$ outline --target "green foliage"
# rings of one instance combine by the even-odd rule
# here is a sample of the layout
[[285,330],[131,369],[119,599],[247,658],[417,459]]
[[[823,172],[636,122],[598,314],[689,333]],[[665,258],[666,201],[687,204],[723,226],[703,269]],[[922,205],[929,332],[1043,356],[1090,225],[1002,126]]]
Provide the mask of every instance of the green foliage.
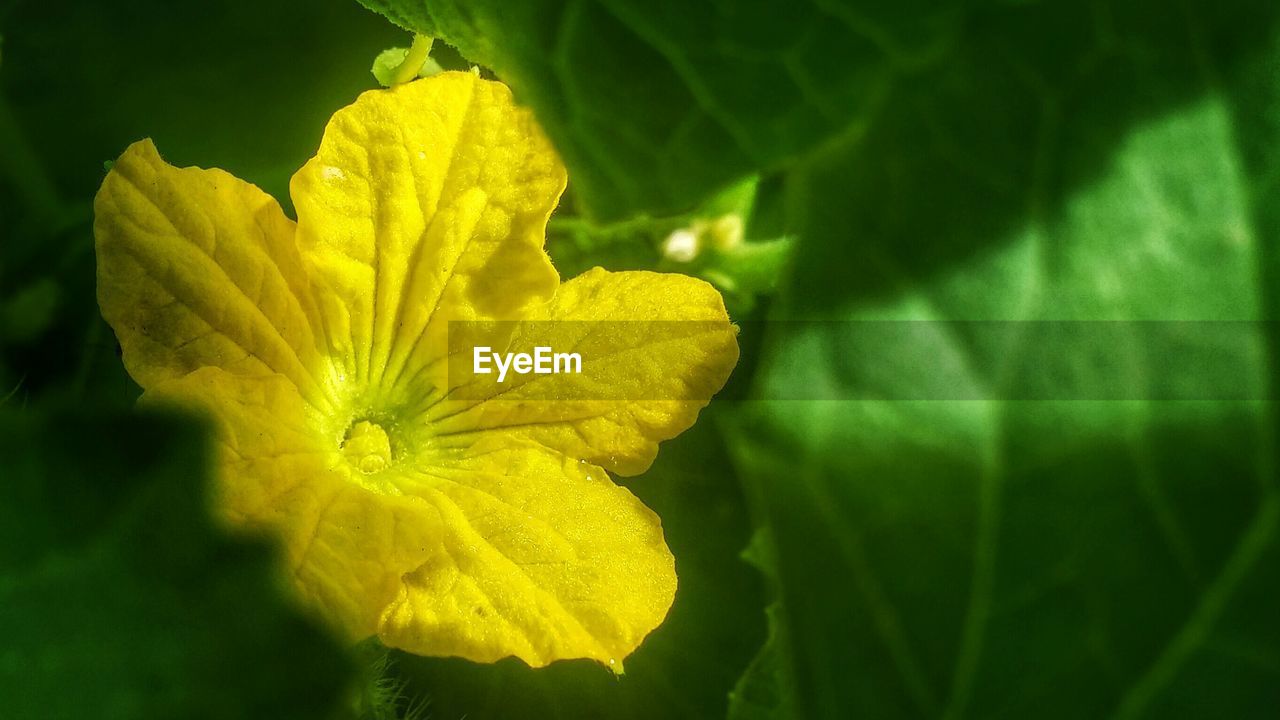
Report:
[[97,417],[63,413],[39,415],[0,415],[0,454],[6,467],[0,493],[0,633],[0,688],[5,717],[18,719],[101,718],[330,718],[348,677],[348,663],[339,646],[284,598],[272,556],[262,544],[230,539],[214,527],[205,507],[206,433],[185,419],[114,414]]
[[[1115,8],[1103,16],[1042,5],[981,17],[942,68],[901,88],[866,134],[798,167],[790,180],[800,255],[775,319],[839,319],[834,324],[772,324],[755,391],[760,398],[813,397],[803,402],[760,401],[737,416],[736,456],[778,545],[777,567],[797,698],[804,717],[1263,717],[1280,703],[1280,615],[1273,610],[1280,579],[1280,495],[1274,410],[1275,326],[1241,325],[1253,353],[1231,358],[1238,380],[1259,402],[1087,401],[1120,377],[1139,395],[1174,361],[1120,326],[1099,325],[1095,339],[1111,354],[1101,367],[1087,343],[1059,348],[1065,373],[1046,378],[1026,332],[992,342],[929,323],[911,344],[887,349],[855,343],[852,322],[887,320],[1255,320],[1276,318],[1277,154],[1276,16],[1255,7],[1247,28],[1206,5],[1172,18],[1153,7]],[[937,401],[955,387],[971,388],[982,401]],[[1047,380],[1063,401],[1026,401]]]
[[[653,270],[691,275],[712,283],[722,293],[731,318],[748,318],[762,296],[772,295],[789,262],[795,238],[745,233],[748,226],[762,233],[777,232],[759,219],[756,206],[762,189],[758,178],[750,177],[727,188],[688,213],[662,217],[641,216],[617,223],[599,224],[576,215],[570,202],[551,218],[546,245],[562,278],[570,278],[599,265],[615,270]],[[686,239],[685,255],[673,251],[672,240],[682,234]]]
[[948,22],[957,3],[867,3],[857,10],[776,2],[725,3],[639,0],[544,0],[515,3],[498,1],[360,0],[406,29],[444,39],[472,61],[490,68],[534,108],[565,159],[584,210],[602,221],[624,218],[638,211],[661,215],[687,210],[730,182],[757,169],[776,167],[820,145],[827,138],[857,131],[883,94],[895,70],[907,70],[938,54],[954,30]]

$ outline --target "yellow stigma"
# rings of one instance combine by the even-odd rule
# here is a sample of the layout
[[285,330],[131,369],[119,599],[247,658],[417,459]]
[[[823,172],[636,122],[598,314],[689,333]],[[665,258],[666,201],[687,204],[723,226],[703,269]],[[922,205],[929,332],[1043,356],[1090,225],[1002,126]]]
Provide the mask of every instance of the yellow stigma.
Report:
[[388,435],[382,427],[369,421],[360,421],[350,428],[341,448],[348,461],[362,472],[368,474],[379,472],[387,467],[391,461],[391,449]]

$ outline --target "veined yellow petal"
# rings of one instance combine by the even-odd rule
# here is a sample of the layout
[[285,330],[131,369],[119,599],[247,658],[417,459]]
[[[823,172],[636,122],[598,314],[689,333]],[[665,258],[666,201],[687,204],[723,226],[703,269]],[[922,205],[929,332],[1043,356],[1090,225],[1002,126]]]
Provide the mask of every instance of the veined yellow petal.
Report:
[[384,608],[399,592],[402,576],[425,562],[440,546],[439,516],[434,506],[419,499],[381,491],[374,485],[388,483],[386,476],[365,476],[338,451],[341,430],[328,417],[306,404],[289,381],[280,375],[238,376],[212,366],[155,386],[144,394],[144,403],[182,408],[212,419],[218,447],[217,490],[219,510],[237,527],[266,532],[282,542],[293,580],[303,597],[355,640],[371,635]]
[[[506,87],[462,72],[447,74],[365,94],[331,119],[317,155],[294,176],[291,189],[300,217],[295,226],[263,192],[218,170],[177,169],[164,164],[149,141],[130,146],[105,181],[95,203],[100,305],[120,339],[127,368],[146,390],[143,401],[187,407],[212,418],[216,428],[219,508],[231,522],[279,537],[300,594],[355,640],[376,633],[387,643],[413,652],[489,661],[514,655],[537,667],[562,658],[591,657],[614,668],[665,618],[676,588],[675,568],[657,517],[605,472],[640,473],[652,463],[658,443],[683,431],[724,383],[737,359],[736,334],[717,291],[689,276],[595,270],[562,285],[543,250],[545,224],[566,184],[565,171],[529,113],[515,106]],[[562,324],[555,344],[591,350],[581,375],[538,376],[461,398],[448,383],[448,323],[455,320],[529,320],[504,341],[522,344],[540,323]],[[609,323],[693,321],[674,333],[625,332]],[[613,388],[611,399],[591,398],[602,387]]]
[[628,491],[614,484],[602,468],[564,456],[531,443],[496,438],[461,451],[451,451],[433,460],[403,488],[437,506],[442,522],[442,551],[405,578],[404,588],[384,614],[378,634],[385,644],[419,654],[460,656],[478,661],[493,661],[513,655],[536,667],[564,658],[593,658],[620,672],[622,660],[665,618],[676,589],[674,562],[662,536],[660,520]]
[[[704,281],[684,275],[636,271],[612,273],[597,268],[562,284],[553,301],[542,308],[531,323],[516,324],[512,346],[531,347],[520,335],[534,333],[560,351],[582,350],[584,358],[580,374],[529,375],[483,386],[489,396],[439,402],[425,414],[429,433],[444,445],[474,443],[478,436],[497,434],[512,438],[525,438],[624,475],[640,474],[652,464],[659,442],[674,437],[692,425],[699,412],[726,381],[738,358],[736,328],[730,323],[720,294]],[[607,388],[608,399],[601,399],[600,388]],[[654,329],[644,330],[650,320]]]
[[95,230],[98,265],[98,297],[103,314],[122,344],[125,366],[144,389],[208,365],[243,375],[283,374],[312,402],[320,402],[325,394],[313,323],[319,317],[294,239],[294,226],[270,195],[222,171],[172,167],[161,159],[150,139],[132,144],[113,165],[95,199]]
[[355,103],[332,116],[318,152],[294,177],[290,188],[299,216],[299,242],[317,281],[333,291],[323,308],[331,349],[352,376],[382,405],[409,403],[434,385],[430,367],[443,353],[446,324],[451,319],[515,318],[550,297],[559,280],[543,249],[546,222],[566,184],[566,172],[529,112],[515,105],[505,85],[480,79],[469,73],[447,73],[360,96]]

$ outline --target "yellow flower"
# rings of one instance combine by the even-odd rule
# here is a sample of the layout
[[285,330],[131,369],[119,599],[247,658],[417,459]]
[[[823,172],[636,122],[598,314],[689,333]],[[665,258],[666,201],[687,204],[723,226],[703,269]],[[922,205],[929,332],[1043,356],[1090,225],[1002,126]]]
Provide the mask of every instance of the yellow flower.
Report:
[[[463,73],[450,73],[367,94],[330,119],[318,152],[291,180],[296,223],[264,192],[218,169],[172,168],[147,140],[128,147],[105,179],[95,201],[99,302],[123,349],[124,363],[149,400],[195,408],[214,419],[218,440],[219,507],[227,519],[281,538],[296,585],[304,597],[353,639],[376,634],[385,644],[417,653],[491,661],[514,655],[537,667],[562,658],[590,657],[615,668],[663,620],[673,599],[677,576],[657,517],[604,471],[630,475],[647,470],[661,441],[683,432],[726,379],[738,356],[735,334],[718,293],[704,282],[680,275],[594,270],[562,284],[543,249],[546,222],[566,184],[566,173],[529,113],[515,106],[505,86]],[[447,327],[451,320],[691,320],[719,322],[717,331],[635,348],[633,333],[593,341],[607,359],[576,375],[551,375],[483,397],[459,399],[449,385]],[[553,400],[574,395],[575,382],[645,392],[646,401]]]

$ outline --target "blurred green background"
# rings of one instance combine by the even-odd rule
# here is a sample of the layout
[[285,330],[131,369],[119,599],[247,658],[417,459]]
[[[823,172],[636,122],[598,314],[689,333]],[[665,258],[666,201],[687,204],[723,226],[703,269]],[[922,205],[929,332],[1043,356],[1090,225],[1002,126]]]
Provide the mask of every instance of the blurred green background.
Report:
[[[1280,327],[1280,7],[1259,1],[704,2],[665,0],[377,0],[305,2],[103,3],[0,0],[0,686],[3,717],[393,717],[424,708],[431,717],[1269,718],[1280,708],[1280,421],[1274,407]],[[408,45],[412,31],[442,38],[435,55],[445,67],[484,66],[534,109],[570,169],[571,190],[551,223],[548,249],[566,277],[594,265],[690,272],[718,284],[742,330],[743,358],[723,396],[629,488],[661,515],[681,580],[672,614],[615,676],[585,661],[541,669],[430,658],[337,647],[277,589],[265,546],[222,538],[204,521],[201,430],[183,421],[135,416],[136,392],[94,301],[91,200],[109,162],[132,140],[151,136],[170,163],[224,168],[287,201],[287,179],[314,150],[327,116],[377,84],[368,67],[383,48]],[[1145,395],[1171,358],[1117,321],[1203,321],[1236,328],[1231,343],[1208,337],[1201,381],[1229,371],[1248,396],[1159,399]],[[1039,373],[1034,334],[969,335],[945,321],[1074,321],[1111,323],[1115,353],[1066,344],[1052,376]],[[931,321],[909,343],[882,348],[847,329],[873,321]],[[689,259],[663,243],[680,228],[700,232],[705,246]],[[742,241],[713,243],[726,215],[741,221]],[[1121,377],[1127,400],[1098,400]],[[1057,400],[1026,399],[1048,384]]]

